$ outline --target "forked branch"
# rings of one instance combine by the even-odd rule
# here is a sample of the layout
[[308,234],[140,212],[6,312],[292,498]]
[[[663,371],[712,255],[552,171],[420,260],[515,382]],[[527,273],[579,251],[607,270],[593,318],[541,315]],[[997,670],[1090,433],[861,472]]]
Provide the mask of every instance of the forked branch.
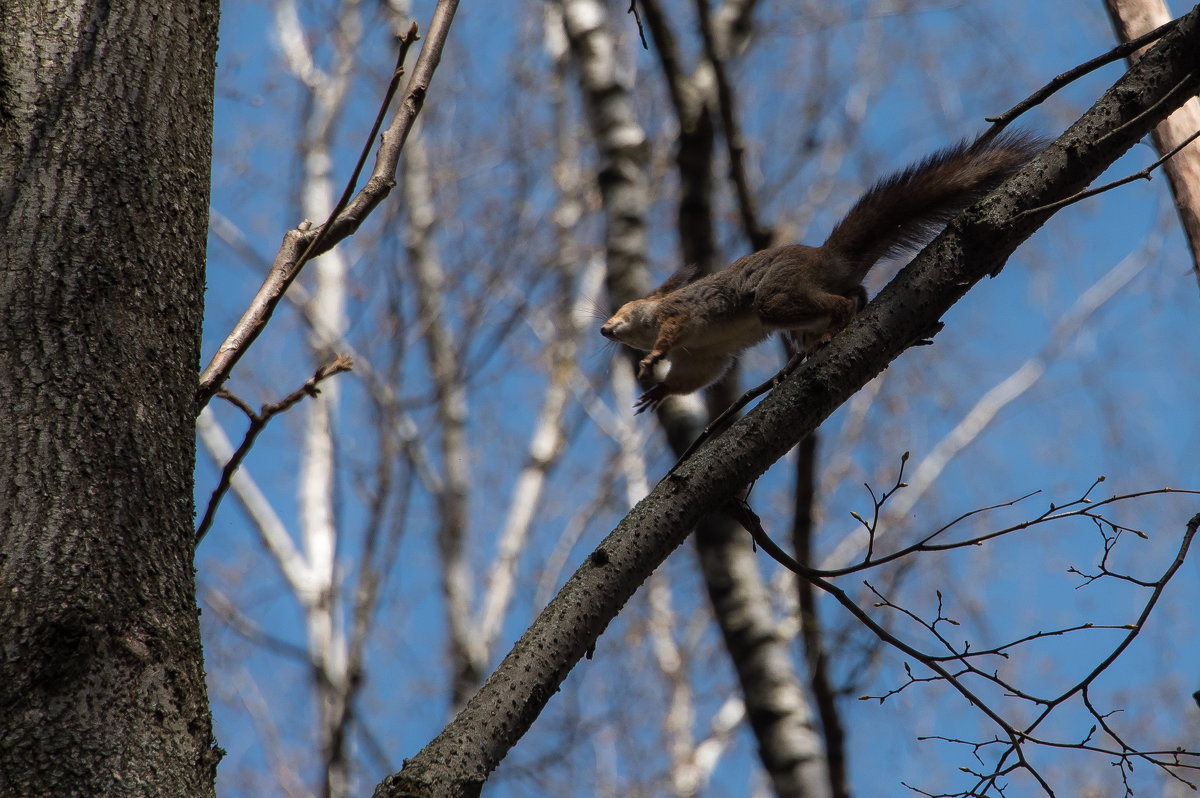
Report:
[[349,357],[339,356],[329,363],[321,367],[300,387],[278,402],[266,404],[257,413],[245,401],[222,389],[217,394],[244,412],[251,421],[241,443],[224,467],[218,484],[211,495],[204,514],[195,534],[195,545],[199,544],[211,526],[218,506],[231,486],[233,475],[249,453],[259,435],[273,417],[286,411],[306,397],[316,396],[320,382],[332,376],[353,369]]

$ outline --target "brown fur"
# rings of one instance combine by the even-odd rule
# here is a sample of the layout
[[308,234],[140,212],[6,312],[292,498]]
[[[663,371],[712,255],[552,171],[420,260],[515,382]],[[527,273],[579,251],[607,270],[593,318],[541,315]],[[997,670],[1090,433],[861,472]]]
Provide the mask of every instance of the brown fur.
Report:
[[751,253],[716,273],[693,280],[693,269],[681,268],[646,298],[626,303],[600,328],[603,336],[649,353],[640,363],[639,377],[649,376],[662,362],[669,365],[661,381],[637,399],[638,412],[655,406],[671,394],[691,393],[721,378],[737,354],[778,330],[791,331],[804,351],[810,351],[850,322],[867,300],[862,281],[877,260],[927,243],[954,215],[1011,176],[1043,146],[1041,141],[1026,134],[1014,133],[952,146],[874,184],[840,221],[822,246],[787,245]]

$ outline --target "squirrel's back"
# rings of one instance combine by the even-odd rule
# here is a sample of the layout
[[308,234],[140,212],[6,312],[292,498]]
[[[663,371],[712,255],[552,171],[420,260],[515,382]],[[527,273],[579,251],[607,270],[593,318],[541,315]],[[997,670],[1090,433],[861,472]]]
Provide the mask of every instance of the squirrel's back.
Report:
[[822,248],[850,265],[853,274],[845,276],[856,286],[879,259],[924,245],[958,212],[993,189],[1017,171],[1046,145],[1044,140],[1025,132],[1010,132],[991,137],[985,136],[946,148],[899,172],[878,181],[860,198],[834,229]]

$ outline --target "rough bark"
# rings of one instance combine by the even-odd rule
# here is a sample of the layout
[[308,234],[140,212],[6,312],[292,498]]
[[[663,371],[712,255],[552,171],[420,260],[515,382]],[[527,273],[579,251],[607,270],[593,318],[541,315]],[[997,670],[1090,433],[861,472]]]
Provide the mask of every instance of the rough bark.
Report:
[[1168,34],[1049,149],[986,200],[964,213],[872,302],[856,322],[790,375],[749,414],[719,434],[660,483],[590,555],[459,715],[434,740],[377,788],[376,796],[429,795],[477,795],[487,776],[534,721],[555,690],[649,573],[682,542],[703,516],[718,509],[817,427],[832,411],[913,344],[928,337],[942,315],[983,277],[998,273],[1013,250],[1041,226],[1053,211],[1041,207],[1077,192],[1200,87],[1200,11],[1196,9]]
[[200,346],[218,3],[206,2],[169,5],[81,1],[54,3],[0,2],[0,270],[0,540],[0,795],[212,796],[217,758],[206,697],[192,561],[195,388]]

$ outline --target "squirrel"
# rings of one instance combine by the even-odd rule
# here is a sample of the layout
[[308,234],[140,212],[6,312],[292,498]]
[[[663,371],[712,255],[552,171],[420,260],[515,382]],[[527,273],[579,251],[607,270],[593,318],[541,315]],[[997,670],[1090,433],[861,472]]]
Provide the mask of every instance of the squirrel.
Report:
[[692,393],[716,381],[726,372],[737,354],[779,330],[793,333],[802,352],[810,353],[849,323],[868,301],[862,281],[878,260],[923,246],[961,210],[999,185],[1041,150],[1045,141],[1021,131],[960,142],[877,182],[856,202],[819,248],[794,244],[765,249],[740,258],[720,271],[695,279],[695,268],[682,267],[646,297],[626,303],[600,327],[603,337],[649,353],[640,361],[639,378],[644,378],[665,363],[665,376],[635,401],[636,413],[655,408],[670,395]]

